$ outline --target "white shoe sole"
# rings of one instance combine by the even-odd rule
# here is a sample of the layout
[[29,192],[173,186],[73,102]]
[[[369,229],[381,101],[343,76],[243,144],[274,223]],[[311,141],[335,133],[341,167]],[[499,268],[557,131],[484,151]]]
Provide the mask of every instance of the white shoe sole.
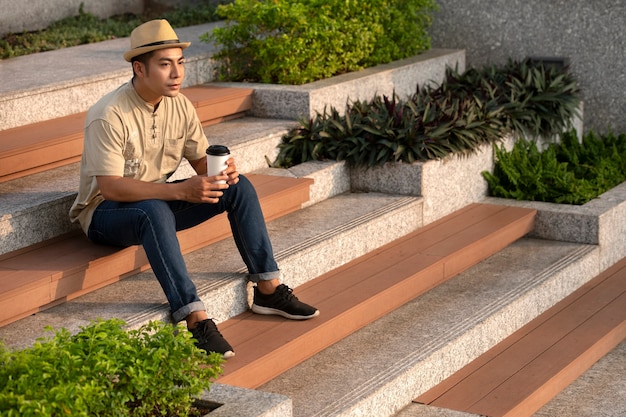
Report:
[[289,319],[296,320],[306,320],[315,317],[319,315],[319,310],[316,310],[314,314],[308,316],[296,315],[292,315],[281,310],[276,309],[267,307],[259,306],[253,303],[251,309],[255,314],[266,315],[278,315]]

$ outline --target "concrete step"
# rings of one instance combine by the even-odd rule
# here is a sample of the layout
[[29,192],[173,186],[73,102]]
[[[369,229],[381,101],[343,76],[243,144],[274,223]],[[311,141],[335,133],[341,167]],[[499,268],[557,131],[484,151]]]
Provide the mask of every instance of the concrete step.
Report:
[[[304,323],[279,321],[277,331],[283,331],[284,325],[301,328],[309,323],[321,330],[308,333],[285,345],[291,350],[297,344],[299,353],[309,356],[319,350],[319,344],[337,344],[312,357],[310,361],[345,342],[339,340],[365,323],[384,315],[413,297],[430,289],[523,235],[532,227],[533,210],[492,206],[485,211],[479,205],[425,226],[421,224],[421,199],[372,193],[347,193],[326,200],[270,222],[268,227],[286,283],[300,291],[302,296],[322,305],[332,322],[345,320],[330,329],[327,320],[311,320]],[[146,271],[67,302],[0,328],[0,336],[11,348],[27,346],[42,335],[44,326],[64,327],[74,331],[92,319],[116,317],[125,319],[132,328],[151,320],[169,320],[169,315],[161,291],[151,271]],[[239,324],[246,321],[249,291],[245,281],[245,269],[231,240],[224,240],[186,255],[187,264],[202,297],[223,330],[241,349],[241,358],[247,362],[246,349],[235,340],[247,336],[228,323],[233,320]],[[217,393],[238,390],[230,385],[248,385],[251,371],[236,365],[237,356],[231,362],[238,370],[228,369],[223,381],[219,380]],[[421,271],[404,282],[398,273],[408,269],[381,267],[380,277],[372,276],[369,283],[361,282],[361,275],[365,270],[373,271],[377,263],[370,264],[371,255],[376,259]],[[351,301],[334,303],[332,294],[325,295],[317,283],[322,281],[337,298],[337,285],[346,285],[346,273],[353,276],[354,290],[344,291]],[[277,370],[277,363],[290,364],[297,355],[290,354],[272,359],[252,360],[248,366],[264,369],[270,363],[271,372],[283,372],[285,368]],[[360,292],[359,287],[370,288],[373,298],[362,300],[351,296]],[[393,290],[376,290],[377,286],[387,288],[389,278],[400,282]],[[520,224],[517,215],[505,213],[517,213],[532,216]],[[506,232],[505,224],[510,224],[516,232]],[[269,346],[269,354],[284,353]],[[405,259],[405,255],[415,251],[416,255]],[[294,407],[293,413],[298,416],[299,408]],[[301,346],[313,347],[313,352]],[[269,317],[270,324],[278,322]],[[475,239],[483,243],[475,246]],[[279,376],[271,384],[283,377]]]
[[[13,58],[0,61],[0,79],[12,81],[0,84],[0,131],[83,112],[93,105],[99,98],[131,79],[132,73],[130,64],[123,59],[123,53],[129,49],[129,38],[121,38],[112,40]],[[176,29],[178,36],[182,39],[192,41],[191,46],[185,50],[186,66],[186,75],[183,87],[195,86],[214,81],[214,63],[211,58],[215,50],[213,45],[199,41],[199,36],[222,24],[218,22]]]
[[553,398],[554,394],[561,391],[626,338],[626,258],[585,284],[456,373],[416,399],[417,403],[488,416],[509,416],[532,415]]
[[532,229],[535,214],[534,210],[479,204],[474,204],[410,233],[314,279],[299,287],[299,294],[323,312],[319,317],[302,323],[271,317],[258,316],[249,312],[232,318],[221,325],[222,332],[235,348],[236,356],[223,365],[225,372],[218,382],[249,388],[257,387],[377,319],[387,314],[417,296],[426,292],[523,236]]
[[[69,209],[74,200],[78,188],[79,170],[79,162],[1,183],[0,187],[0,255],[16,250],[77,230],[77,226],[70,223],[68,215]],[[210,143],[227,145],[236,159],[240,172],[247,173],[268,167],[267,159],[273,161],[277,153],[276,147],[280,142],[282,135],[292,126],[294,122],[272,119],[243,118],[208,126],[204,128]],[[194,174],[192,168],[185,161],[171,179],[186,178]]]
[[[149,267],[148,261],[142,246],[138,245],[123,248],[92,244],[81,231],[76,231],[0,256],[0,326],[110,284]],[[265,219],[269,221],[300,209],[309,198],[312,179],[250,174],[248,178],[256,188]],[[231,236],[231,229],[225,212],[199,225],[177,233],[181,251],[187,253]]]
[[575,381],[567,387],[534,414],[535,417],[569,416],[597,416],[620,417],[626,415],[626,404],[625,400],[626,384],[626,341],[624,341],[596,363]]
[[[269,222],[268,229],[285,283],[295,288],[333,269],[421,227],[421,198],[394,196],[372,193],[352,194],[346,193]],[[74,331],[96,318],[122,318],[133,328],[151,320],[170,320],[164,296],[152,272],[148,270],[7,325],[0,328],[0,337],[10,348],[27,346],[44,333],[44,327],[50,325],[57,328],[64,327]],[[248,292],[245,267],[231,238],[212,244],[185,255],[186,263],[202,299],[217,322],[221,322],[246,311],[248,307]]]
[[285,395],[293,400],[293,417],[350,416],[410,416],[454,416],[439,409],[411,403],[415,398],[454,373],[598,274],[599,249],[595,246],[524,238],[351,335],[308,360],[259,387],[261,391]]

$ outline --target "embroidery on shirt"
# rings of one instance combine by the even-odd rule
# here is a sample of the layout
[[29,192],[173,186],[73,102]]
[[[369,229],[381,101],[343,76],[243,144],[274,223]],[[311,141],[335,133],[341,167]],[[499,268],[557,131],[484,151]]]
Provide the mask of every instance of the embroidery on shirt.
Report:
[[138,174],[140,166],[142,165],[143,161],[142,153],[139,144],[139,136],[137,131],[133,131],[130,135],[126,142],[124,147],[123,154],[125,160],[124,171],[124,177],[134,177]]

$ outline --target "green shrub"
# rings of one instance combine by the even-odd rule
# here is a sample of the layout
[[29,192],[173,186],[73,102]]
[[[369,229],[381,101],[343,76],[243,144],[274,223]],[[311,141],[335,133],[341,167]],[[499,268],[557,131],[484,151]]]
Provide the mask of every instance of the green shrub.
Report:
[[500,147],[495,147],[496,161],[493,173],[482,172],[489,185],[489,191],[492,196],[519,200],[551,202],[580,205],[589,201],[626,180],[626,134],[617,136],[610,134],[599,138],[592,132],[585,134],[581,143],[573,130],[562,135],[560,143],[550,143],[543,152],[538,149],[536,142],[527,140],[518,140],[510,151]]
[[431,47],[427,32],[431,22],[431,13],[435,8],[435,0],[411,0],[399,1],[377,0],[237,0],[232,3],[218,7],[217,13],[226,19],[226,25],[202,36],[202,40],[215,43],[219,52],[213,57],[220,60],[220,76],[221,80],[289,84],[301,84],[317,80],[414,55]]
[[399,100],[395,93],[392,98],[376,96],[373,100],[348,103],[342,116],[335,108],[327,109],[308,120],[300,120],[299,126],[289,131],[282,139],[274,166],[287,167],[311,160],[345,160],[352,166],[375,166],[390,162],[411,162],[443,158],[451,154],[466,154],[476,151],[481,145],[498,141],[509,132],[551,137],[571,127],[572,118],[578,114],[579,99],[577,84],[570,74],[533,65],[529,61],[511,62],[501,67],[487,66],[481,69],[470,69],[464,73],[448,68],[443,82],[439,86],[431,84],[417,89],[416,93],[405,100]]
[[207,354],[195,346],[188,331],[175,332],[172,325],[155,322],[145,325],[138,330],[124,331],[122,320],[95,321],[75,335],[64,329],[57,331],[52,338],[39,340],[30,348],[11,352],[0,345],[0,416],[154,416],[188,416],[194,396],[209,388],[210,384],[221,372],[222,357],[217,354]]

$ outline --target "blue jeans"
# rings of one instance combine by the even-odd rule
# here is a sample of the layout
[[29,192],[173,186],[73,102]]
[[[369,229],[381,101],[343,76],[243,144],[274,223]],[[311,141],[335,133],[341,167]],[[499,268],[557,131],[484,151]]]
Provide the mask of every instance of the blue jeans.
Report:
[[229,186],[217,204],[203,204],[178,201],[147,200],[130,203],[105,201],[99,205],[95,211],[89,228],[88,237],[95,243],[125,247],[142,244],[153,271],[162,287],[170,306],[174,322],[179,322],[194,311],[204,311],[205,307],[198,297],[196,288],[189,276],[175,232],[195,226],[226,210],[237,249],[248,269],[250,281],[269,280],[279,277],[279,270],[275,260],[261,209],[255,189],[246,177],[240,174],[238,184]]

